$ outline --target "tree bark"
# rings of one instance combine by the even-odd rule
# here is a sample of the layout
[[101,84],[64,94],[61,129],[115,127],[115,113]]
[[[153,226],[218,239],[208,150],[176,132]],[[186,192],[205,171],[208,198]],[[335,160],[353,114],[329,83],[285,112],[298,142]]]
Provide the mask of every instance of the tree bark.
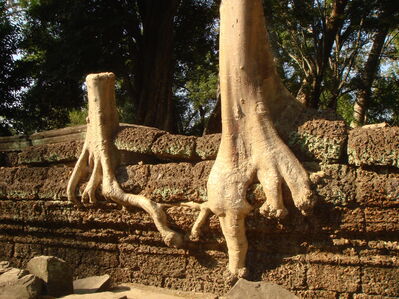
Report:
[[152,218],[164,241],[168,246],[177,247],[181,246],[182,242],[181,236],[168,227],[166,216],[160,204],[151,201],[143,196],[130,194],[125,193],[120,187],[115,176],[114,170],[118,163],[118,152],[113,142],[113,139],[119,128],[119,123],[118,114],[116,108],[114,90],[115,78],[113,73],[89,74],[86,79],[88,94],[88,115],[86,137],[81,154],[75,166],[68,184],[67,191],[68,199],[74,203],[81,205],[76,196],[76,190],[81,180],[91,171],[90,178],[84,191],[81,198],[83,203],[91,203],[95,204],[97,201],[96,195],[101,184],[101,194],[106,198],[110,199],[123,206],[135,206],[144,209]]
[[222,131],[221,118],[221,99],[220,88],[220,84],[218,84],[217,95],[217,101],[215,106],[210,116],[203,132],[203,135],[219,133]]
[[[322,33],[322,39],[320,39],[317,45],[314,61],[313,71],[311,73],[311,77],[303,81],[304,83],[310,85],[301,88],[298,96],[307,106],[315,109],[319,108],[319,101],[322,90],[322,86],[325,73],[334,43],[334,39],[342,26],[344,19],[346,5],[347,7],[348,0],[334,0],[333,8],[330,14],[326,19],[324,29]],[[304,7],[302,5],[298,7]]]
[[138,47],[139,51],[135,62],[137,67],[134,85],[135,86],[136,122],[143,125],[152,126],[172,132],[176,131],[175,109],[174,108],[172,93],[172,83],[174,66],[173,63],[173,54],[174,32],[173,23],[178,7],[178,0],[140,0],[139,3],[140,14],[142,19],[142,35]]
[[[282,200],[282,183],[286,183],[290,189],[294,203],[304,214],[309,213],[312,207],[311,192],[307,173],[293,154],[280,138],[273,124],[273,118],[277,119],[299,111],[301,107],[283,85],[277,74],[267,36],[261,0],[223,0],[220,9],[220,67],[222,134],[220,147],[208,180],[208,201],[198,207],[201,211],[192,229],[191,236],[195,239],[199,237],[201,227],[211,212],[218,216],[228,249],[229,261],[228,269],[236,278],[246,274],[245,262],[248,245],[245,232],[245,218],[253,208],[246,200],[247,188],[257,180],[262,184],[267,199],[260,209],[261,213],[269,217],[283,218],[288,212]],[[293,118],[287,118],[282,120],[288,122]]]
[[370,101],[372,85],[377,74],[380,61],[381,53],[384,45],[385,39],[388,33],[388,28],[389,27],[385,26],[376,33],[374,38],[372,47],[369,54],[367,61],[361,76],[360,86],[354,106],[353,122],[351,123],[351,127],[357,127],[361,126],[365,124],[365,118],[367,110],[367,107]]

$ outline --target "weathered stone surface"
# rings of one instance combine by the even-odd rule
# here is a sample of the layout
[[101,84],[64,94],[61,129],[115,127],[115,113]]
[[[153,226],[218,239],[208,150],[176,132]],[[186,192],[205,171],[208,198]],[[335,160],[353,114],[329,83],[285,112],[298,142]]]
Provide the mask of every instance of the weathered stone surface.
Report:
[[85,136],[86,130],[86,125],[80,125],[78,126],[66,127],[66,128],[50,130],[41,132],[35,133],[29,136],[32,146],[40,145],[56,143],[74,141],[79,140],[83,140]]
[[33,199],[38,198],[38,194],[41,187],[47,176],[47,168],[38,167],[26,168],[20,167],[15,170],[11,169],[10,175],[14,176],[13,177],[11,184],[5,186],[5,190],[7,198],[14,199]]
[[168,134],[164,134],[157,139],[152,146],[151,152],[161,159],[178,159],[189,160],[193,157],[195,150],[195,141],[196,137],[190,136],[176,135]]
[[300,298],[305,299],[316,299],[314,298],[321,299],[337,299],[337,293],[332,291],[314,290],[311,290],[307,291],[297,291],[293,292]]
[[[14,243],[9,240],[5,240],[2,238],[0,238],[0,255],[1,259],[5,259],[9,260],[12,258],[14,247]],[[5,232],[4,229],[3,232]]]
[[115,144],[119,150],[131,151],[138,153],[147,154],[151,153],[151,148],[155,140],[160,136],[167,133],[166,132],[155,128],[141,126],[121,124],[120,128],[115,139]]
[[360,267],[346,266],[329,265],[319,264],[310,264],[307,274],[307,279],[308,285],[310,289],[318,289],[341,292],[356,292],[360,285],[361,280],[360,277],[361,273],[360,271]]
[[99,276],[93,276],[76,280],[73,281],[73,286],[75,295],[76,294],[87,294],[99,292],[107,290],[107,289],[110,285],[110,275],[106,274],[105,275]]
[[377,173],[372,171],[361,169],[357,169],[357,178],[355,183],[356,191],[356,199],[358,203],[365,206],[389,208],[390,207],[395,207],[399,206],[399,173],[388,172],[384,173]]
[[353,299],[397,299],[398,297],[383,296],[379,295],[375,295],[359,294],[353,294]]
[[195,151],[196,155],[200,157],[203,160],[214,160],[216,157],[217,153],[220,143],[221,138],[221,134],[210,134],[212,135],[207,135],[200,137],[199,136],[196,140],[196,146]]
[[70,267],[65,261],[53,256],[39,256],[35,257],[28,262],[27,267],[28,271],[44,281],[45,283],[45,291],[47,295],[58,297],[64,296],[73,293],[73,271]]
[[[187,243],[187,249],[172,249],[165,246],[150,217],[139,209],[122,210],[114,203],[102,202],[96,207],[78,208],[66,200],[66,185],[72,169],[66,159],[48,161],[50,156],[39,155],[42,160],[35,165],[26,160],[26,164],[15,167],[18,152],[2,152],[14,156],[0,168],[0,259],[8,260],[17,267],[24,267],[31,257],[39,254],[57,256],[67,261],[75,270],[76,277],[110,274],[116,282],[136,281],[150,285],[225,294],[228,289],[223,276],[227,262],[226,248],[217,217],[213,216],[205,227],[200,241]],[[290,216],[280,222],[261,216],[255,209],[247,219],[247,234],[250,244],[250,252],[247,259],[252,279],[272,281],[295,291],[298,296],[305,298],[352,298],[393,298],[399,296],[394,278],[398,276],[398,241],[398,172],[392,167],[357,167],[353,165],[317,163],[306,163],[310,171],[324,170],[325,174],[312,185],[319,199],[313,216],[304,217],[295,209],[288,189],[284,188],[284,199],[290,212]],[[164,207],[171,225],[185,235],[190,229],[199,211],[177,205],[187,201],[203,202],[206,198],[206,182],[214,160],[200,161],[212,156],[214,152],[217,136],[196,138],[192,157],[172,156],[161,158],[163,165],[151,152],[152,144],[163,134],[155,129],[142,128],[151,132],[140,135],[140,128],[125,126],[116,139],[140,146],[142,140],[142,148],[130,148],[125,152],[147,151],[139,157],[143,163],[118,167],[117,179],[125,191],[145,195],[156,201],[173,205]],[[261,186],[256,184],[248,190],[248,200],[257,207],[266,200]],[[68,142],[49,144],[47,148],[62,150]],[[45,145],[29,148],[32,152]],[[130,139],[129,130],[137,130]],[[170,164],[170,160],[187,162]],[[334,136],[333,130],[326,136]],[[152,161],[143,159],[152,156]],[[51,140],[47,136],[42,142]],[[322,162],[334,163],[328,159]],[[27,150],[19,153],[22,157]],[[306,159],[315,160],[315,156]]]
[[15,151],[11,151],[9,152],[0,152],[0,166],[5,166],[10,167],[18,165],[18,156],[19,152]]
[[394,166],[399,168],[399,127],[367,129],[361,128],[351,130],[349,134],[348,145],[348,149],[349,163],[357,166],[366,165],[389,166]]
[[347,139],[347,129],[345,123],[342,121],[330,121],[328,120],[321,119],[317,120],[310,120],[299,126],[297,131],[292,133],[289,138],[288,143],[290,146],[299,157],[305,160],[313,160],[331,163],[336,163],[341,159],[345,152],[345,147]]
[[37,196],[42,199],[65,200],[67,199],[66,189],[67,183],[68,185],[69,178],[72,172],[72,168],[65,166],[55,166],[47,168],[47,176],[41,185],[38,191]]
[[272,283],[266,282],[251,282],[241,278],[227,294],[222,298],[231,299],[253,298],[256,299],[291,299],[298,298],[297,296],[280,286]]
[[[11,270],[0,276],[0,280],[2,280],[0,283],[0,299],[36,299],[41,294],[43,285],[41,280],[35,276],[31,274],[15,275],[13,279],[9,279],[5,283],[1,278],[14,270]],[[23,271],[18,269],[18,270],[24,272],[22,273],[27,273],[27,271]]]
[[398,210],[394,209],[372,208],[370,207],[365,209],[365,216],[366,228],[367,232],[399,232],[399,215]]
[[322,231],[333,233],[338,231],[346,233],[364,232],[366,229],[364,217],[364,210],[357,208],[353,209],[342,207],[336,207],[323,204],[316,207],[314,215],[311,219],[315,223],[313,224],[320,227]]
[[143,192],[143,194],[148,196],[157,201],[162,202],[166,202],[187,201],[188,199],[196,196],[196,190],[194,190],[192,185],[193,181],[192,166],[190,163],[166,163],[168,164],[150,165],[149,168],[149,174],[148,181]]
[[31,145],[31,142],[27,136],[10,136],[8,137],[0,137],[0,151],[2,152],[15,151],[19,151]]
[[83,141],[77,141],[73,140],[73,141],[50,144],[40,145],[32,147],[25,148],[22,152],[18,154],[18,164],[33,164],[48,163],[52,163],[56,162],[61,163],[73,162],[79,157],[81,149],[83,145]]
[[322,197],[323,201],[338,206],[346,206],[350,204],[355,202],[356,194],[356,187],[355,183],[356,177],[356,170],[352,167],[342,164],[335,164],[331,165],[323,165],[321,169],[325,174],[317,184],[317,190],[318,194]]
[[277,267],[266,272],[262,276],[262,281],[267,281],[275,283],[289,289],[300,289],[300,288],[304,289],[306,286],[306,267],[302,264],[291,262],[293,263],[284,263]]
[[370,267],[365,267],[362,272],[363,272],[362,279],[362,287],[363,291],[367,294],[373,295],[392,296],[392,297],[399,296],[399,285],[398,281],[399,273],[399,267],[392,268]]

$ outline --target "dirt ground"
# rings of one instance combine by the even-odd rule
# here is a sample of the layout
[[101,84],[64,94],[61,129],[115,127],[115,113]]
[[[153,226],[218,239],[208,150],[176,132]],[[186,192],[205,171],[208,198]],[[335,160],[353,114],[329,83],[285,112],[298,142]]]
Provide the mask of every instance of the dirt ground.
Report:
[[203,293],[190,292],[186,292],[175,290],[142,285],[138,284],[130,283],[132,284],[124,284],[114,288],[109,291],[105,292],[96,293],[90,294],[83,294],[69,295],[61,298],[64,299],[183,299],[181,298],[190,299],[215,299],[219,298],[216,295]]

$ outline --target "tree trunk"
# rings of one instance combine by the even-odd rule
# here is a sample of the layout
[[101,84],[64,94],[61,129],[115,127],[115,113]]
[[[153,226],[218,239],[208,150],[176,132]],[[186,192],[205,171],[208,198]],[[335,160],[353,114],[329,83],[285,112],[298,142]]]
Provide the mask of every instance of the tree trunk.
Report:
[[[311,192],[307,173],[293,154],[280,138],[273,124],[273,118],[277,119],[299,111],[299,105],[283,85],[275,69],[266,31],[261,0],[223,0],[220,9],[221,22],[220,29],[220,67],[222,134],[220,147],[208,180],[208,201],[200,206],[201,212],[192,229],[193,239],[199,236],[201,224],[205,223],[204,219],[212,212],[218,216],[228,249],[229,261],[228,269],[236,278],[246,274],[245,261],[248,246],[245,231],[245,218],[253,207],[246,200],[247,188],[258,179],[262,185],[267,199],[260,209],[261,213],[269,217],[283,218],[287,213],[282,198],[282,182],[286,183],[290,189],[294,204],[306,215],[312,208]],[[284,122],[289,122],[292,118],[285,118]]]
[[218,84],[217,95],[217,101],[215,106],[209,118],[204,130],[203,135],[211,134],[220,133],[222,129],[221,120],[221,101],[220,88],[220,84]]
[[106,198],[110,199],[123,206],[135,206],[144,209],[152,218],[164,241],[168,246],[177,247],[181,246],[182,240],[179,234],[168,228],[166,217],[161,205],[139,195],[127,194],[120,187],[115,177],[114,170],[118,163],[118,152],[113,142],[113,139],[119,128],[118,114],[116,108],[114,90],[115,79],[114,74],[111,73],[89,74],[86,79],[88,94],[88,114],[86,138],[83,146],[82,153],[76,164],[68,184],[67,191],[68,199],[80,205],[76,195],[76,190],[80,181],[92,170],[89,180],[81,198],[83,203],[91,203],[95,204],[97,202],[96,195],[101,184],[101,194]]
[[[328,66],[328,61],[331,56],[331,52],[333,48],[335,38],[343,23],[345,15],[345,9],[349,0],[334,0],[333,9],[328,17],[326,17],[324,30],[322,31],[323,37],[318,41],[314,61],[314,65],[310,77],[304,79],[303,83],[309,85],[301,87],[300,92],[298,92],[298,99],[307,106],[315,109],[319,108],[320,97],[323,90],[322,86],[324,78],[325,72]],[[297,1],[298,9],[304,6],[303,1]]]
[[374,38],[373,45],[371,49],[365,66],[363,71],[361,75],[361,81],[360,86],[357,97],[354,107],[353,122],[351,123],[351,127],[357,127],[361,126],[365,124],[365,119],[367,108],[368,103],[370,102],[372,85],[378,71],[380,60],[381,53],[384,45],[385,39],[388,33],[388,27],[386,26],[380,29],[376,34]]
[[136,122],[143,125],[152,126],[172,132],[176,130],[175,112],[172,95],[172,83],[174,66],[173,63],[173,50],[174,34],[173,23],[178,7],[178,0],[140,0],[139,5],[143,28],[142,36],[138,46],[139,50],[136,60],[137,67],[134,85],[135,86]]

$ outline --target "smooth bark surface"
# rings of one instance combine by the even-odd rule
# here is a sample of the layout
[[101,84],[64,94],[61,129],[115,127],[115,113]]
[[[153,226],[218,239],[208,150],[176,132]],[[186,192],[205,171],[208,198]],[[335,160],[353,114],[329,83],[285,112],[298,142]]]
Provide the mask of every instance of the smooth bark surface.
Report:
[[297,109],[299,112],[298,104],[283,85],[275,70],[266,31],[261,0],[224,0],[221,5],[220,66],[222,124],[222,136],[221,143],[215,163],[211,171],[208,182],[208,201],[200,206],[201,212],[193,227],[191,234],[192,238],[198,238],[201,228],[211,211],[218,216],[228,249],[229,259],[228,269],[236,278],[246,274],[245,261],[248,245],[245,232],[245,218],[252,208],[245,198],[248,187],[258,179],[262,185],[267,199],[260,209],[261,213],[269,217],[284,218],[287,214],[282,197],[282,183],[286,182],[291,192],[295,204],[305,215],[311,210],[312,204],[308,176],[300,163],[280,138],[273,124],[272,117],[278,118]]
[[359,90],[354,106],[353,122],[351,123],[351,127],[357,127],[361,126],[365,124],[366,117],[367,107],[370,101],[372,92],[372,86],[377,73],[380,62],[380,58],[382,50],[384,45],[385,39],[388,33],[388,27],[386,26],[380,29],[374,36],[373,45],[371,49],[364,69],[361,75],[361,81]]
[[139,51],[138,55],[139,59],[135,62],[137,66],[136,75],[134,85],[136,89],[135,91],[136,123],[148,126],[156,127],[171,132],[176,131],[176,125],[175,112],[172,95],[172,85],[174,65],[173,62],[174,26],[174,18],[176,15],[179,1],[175,0],[146,0],[139,2],[140,16],[141,14],[143,25],[143,33],[139,41]]
[[167,219],[161,205],[139,195],[127,194],[120,187],[116,179],[114,170],[118,163],[118,152],[113,142],[113,139],[119,127],[119,123],[118,114],[116,108],[114,91],[115,77],[113,73],[100,73],[86,76],[86,82],[88,93],[88,114],[86,138],[83,147],[81,155],[76,164],[67,187],[67,191],[68,199],[80,205],[76,195],[76,190],[80,181],[91,171],[90,178],[82,195],[82,203],[97,203],[96,195],[101,189],[101,194],[106,198],[111,200],[123,206],[133,206],[142,208],[151,216],[165,243],[169,246],[176,247],[180,247],[182,243],[181,237],[167,226]]

